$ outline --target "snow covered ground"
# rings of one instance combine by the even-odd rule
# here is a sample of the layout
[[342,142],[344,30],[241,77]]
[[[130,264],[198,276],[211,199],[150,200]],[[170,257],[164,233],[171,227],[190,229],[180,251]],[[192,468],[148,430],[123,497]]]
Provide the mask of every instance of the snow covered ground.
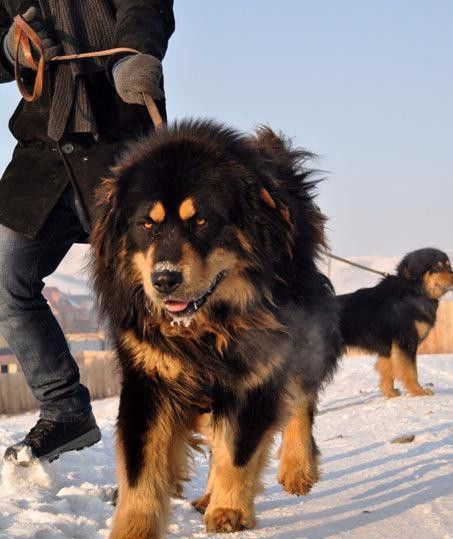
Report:
[[[419,398],[402,397],[387,401],[382,399],[377,390],[377,379],[371,358],[344,359],[334,381],[326,390],[322,398],[316,426],[316,436],[322,452],[323,477],[307,497],[297,498],[286,495],[276,482],[276,459],[265,472],[266,489],[257,499],[258,528],[231,536],[243,539],[276,538],[280,539],[369,538],[419,538],[442,539],[453,538],[453,355],[446,356],[422,356],[419,361],[421,383],[432,383],[436,396]],[[30,469],[2,465],[0,487],[0,539],[90,539],[107,537],[113,509],[109,502],[114,484],[113,426],[117,405],[116,398],[94,403],[95,412],[103,432],[103,442],[82,452],[66,455],[51,465],[36,464]],[[168,538],[206,538],[200,515],[193,511],[188,500],[202,493],[207,464],[203,457],[196,456],[196,477],[186,488],[187,500],[175,500]],[[20,416],[0,418],[0,451],[23,436],[36,420],[35,413]],[[414,442],[403,445],[389,443],[395,436],[408,433],[415,435]],[[212,535],[212,539],[226,536]]]

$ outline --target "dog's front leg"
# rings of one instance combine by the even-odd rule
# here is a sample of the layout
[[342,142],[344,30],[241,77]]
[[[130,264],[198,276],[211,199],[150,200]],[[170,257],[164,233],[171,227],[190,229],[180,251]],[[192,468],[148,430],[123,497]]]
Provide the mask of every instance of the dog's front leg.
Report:
[[225,418],[214,425],[210,442],[212,453],[209,487],[210,491],[210,498],[205,514],[206,532],[234,532],[244,529],[252,528],[255,524],[254,499],[261,486],[260,475],[267,458],[277,426],[279,405],[277,397],[269,402],[264,402],[252,391],[253,395],[246,399],[237,416],[233,418]]
[[280,453],[280,462],[278,474],[278,480],[288,494],[303,495],[308,494],[312,487],[319,479],[318,460],[319,452],[313,436],[313,423],[316,410],[316,399],[305,394],[299,387],[295,393],[290,417],[283,432]]
[[186,459],[185,433],[175,420],[165,396],[146,392],[138,384],[131,384],[130,391],[126,382],[121,397],[117,433],[117,475],[119,487],[118,503],[114,517],[110,539],[159,539],[165,536],[168,521],[170,498],[174,491],[178,478],[183,472],[182,468]]

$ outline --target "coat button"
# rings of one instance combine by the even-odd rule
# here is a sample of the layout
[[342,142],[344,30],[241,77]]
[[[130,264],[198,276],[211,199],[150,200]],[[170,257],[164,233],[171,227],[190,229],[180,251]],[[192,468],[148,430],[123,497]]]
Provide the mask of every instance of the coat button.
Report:
[[65,143],[61,148],[63,153],[66,154],[71,154],[75,151],[75,147],[74,144],[70,143]]

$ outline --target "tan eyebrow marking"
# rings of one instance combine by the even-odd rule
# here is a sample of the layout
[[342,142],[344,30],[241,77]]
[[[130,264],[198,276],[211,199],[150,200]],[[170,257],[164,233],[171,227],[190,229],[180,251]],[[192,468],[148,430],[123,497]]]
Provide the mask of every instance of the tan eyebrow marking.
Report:
[[194,201],[192,197],[189,197],[184,200],[181,204],[179,208],[179,214],[180,218],[184,221],[186,221],[190,219],[196,214],[196,210]]
[[149,213],[150,218],[156,223],[161,223],[164,221],[166,214],[165,209],[163,205],[160,201],[156,201],[153,205]]

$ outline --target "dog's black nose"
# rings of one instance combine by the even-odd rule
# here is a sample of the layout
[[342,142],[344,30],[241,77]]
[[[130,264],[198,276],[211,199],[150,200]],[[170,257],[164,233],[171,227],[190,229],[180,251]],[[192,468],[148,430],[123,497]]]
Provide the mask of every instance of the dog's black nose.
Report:
[[161,293],[168,294],[176,290],[183,280],[182,272],[176,271],[165,270],[152,273],[151,279],[153,286]]

